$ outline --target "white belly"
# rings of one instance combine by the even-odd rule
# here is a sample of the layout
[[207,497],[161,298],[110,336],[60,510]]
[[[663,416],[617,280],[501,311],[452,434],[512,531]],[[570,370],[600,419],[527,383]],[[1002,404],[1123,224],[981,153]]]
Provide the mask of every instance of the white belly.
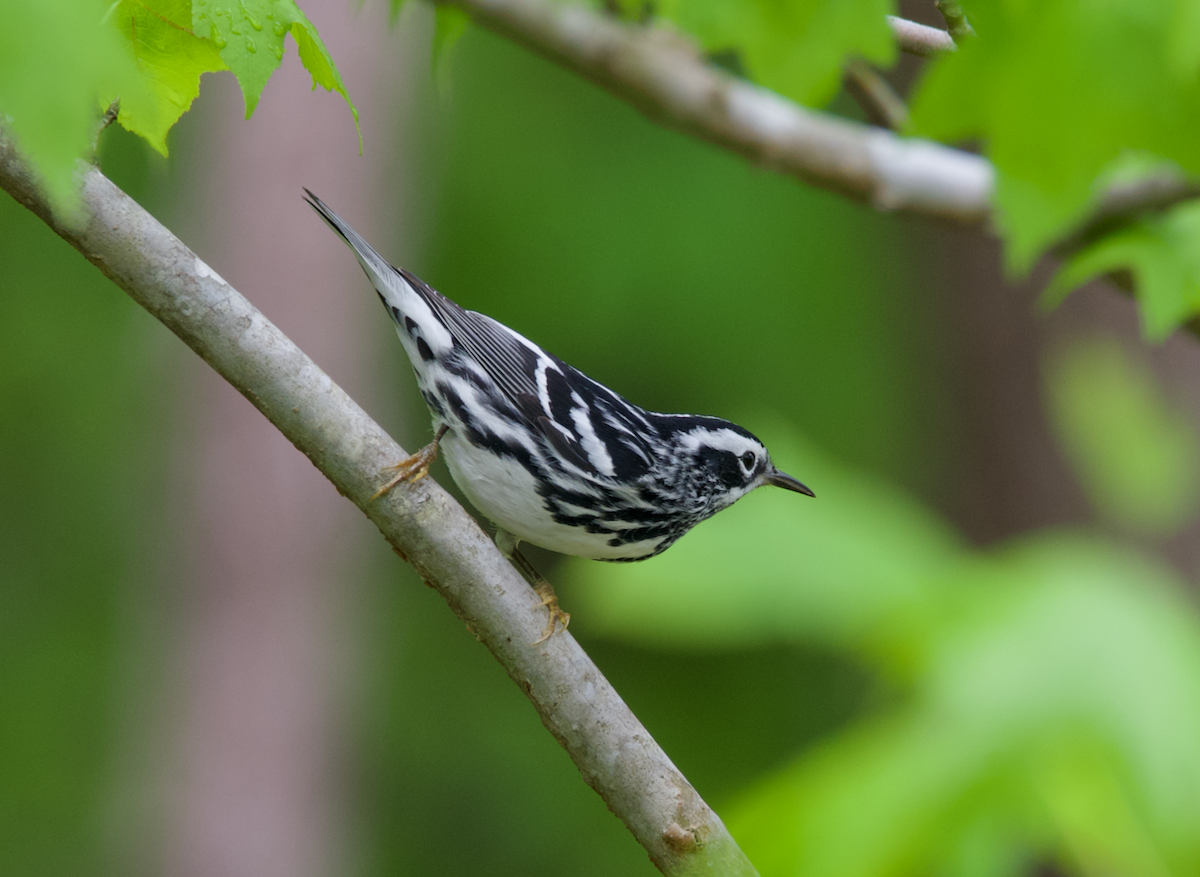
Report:
[[643,556],[652,551],[659,539],[615,546],[608,545],[608,535],[587,532],[584,528],[562,524],[555,521],[538,492],[535,478],[517,461],[498,458],[461,440],[452,429],[440,443],[444,458],[456,483],[473,505],[499,527],[521,540],[560,553],[596,559],[617,559]]

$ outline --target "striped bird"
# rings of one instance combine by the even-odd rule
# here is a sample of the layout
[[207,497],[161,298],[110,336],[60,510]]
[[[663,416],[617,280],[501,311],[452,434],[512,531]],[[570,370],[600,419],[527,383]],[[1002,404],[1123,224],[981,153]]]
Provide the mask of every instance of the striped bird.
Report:
[[715,417],[650,412],[634,404],[492,318],[461,307],[406,270],[393,266],[307,188],[307,201],[352,250],[394,322],[433,420],[435,438],[430,444],[393,468],[399,472],[378,493],[424,476],[440,447],[454,480],[469,500],[497,526],[496,543],[536,587],[551,615],[540,643],[569,622],[549,585],[517,550],[520,540],[565,554],[610,561],[638,561],[660,554],[694,526],[761,485],[772,485],[812,496],[810,488],[775,467],[764,444],[741,426]]

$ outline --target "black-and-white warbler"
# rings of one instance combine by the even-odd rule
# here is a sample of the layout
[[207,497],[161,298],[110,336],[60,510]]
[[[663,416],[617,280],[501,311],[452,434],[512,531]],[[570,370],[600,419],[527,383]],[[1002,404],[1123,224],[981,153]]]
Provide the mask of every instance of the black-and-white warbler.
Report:
[[470,501],[497,526],[496,544],[536,586],[551,614],[543,640],[570,619],[558,606],[551,587],[516,550],[520,540],[566,554],[611,561],[637,561],[659,554],[695,525],[762,485],[774,485],[812,496],[810,488],[775,467],[764,445],[747,430],[720,418],[653,413],[636,406],[492,318],[460,307],[406,270],[395,268],[307,188],[308,202],[350,246],[395,323],[436,429],[435,441],[398,465],[399,474],[379,491],[423,477],[441,445],[453,479]]

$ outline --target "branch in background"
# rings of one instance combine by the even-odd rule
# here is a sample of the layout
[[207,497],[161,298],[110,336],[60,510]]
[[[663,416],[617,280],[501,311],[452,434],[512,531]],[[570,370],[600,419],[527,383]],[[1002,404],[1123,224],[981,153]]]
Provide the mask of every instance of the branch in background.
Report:
[[655,742],[569,633],[563,633],[536,647],[531,646],[546,622],[539,599],[472,518],[430,478],[371,503],[382,468],[408,455],[276,327],[167,230],[95,168],[82,169],[82,220],[71,227],[58,221],[6,133],[0,127],[0,186],[35,214],[186,343],[251,402],[348,498],[364,512],[396,550],[441,594],[474,635],[485,644],[535,706],[543,722],[568,753],[584,777],[647,850],[656,867],[668,875],[703,873],[746,877],[757,874],[720,821]]
[[1094,242],[1106,234],[1142,216],[1165,211],[1178,204],[1200,196],[1200,184],[1189,180],[1181,173],[1165,171],[1133,181],[1112,186],[1103,201],[1086,221],[1072,234],[1055,245],[1052,252],[1061,256],[1068,255]]
[[[435,0],[467,11],[477,23],[548,58],[594,82],[664,126],[691,134],[744,156],[752,162],[884,210],[942,218],[966,225],[990,225],[994,167],[981,156],[915,138],[901,138],[890,132],[809,109],[709,65],[685,36],[673,31],[622,23],[579,4],[540,0]],[[1114,189],[1101,200],[1096,215],[1108,223],[1193,196],[1193,186],[1182,179],[1161,186],[1136,187],[1134,193]],[[889,16],[889,22],[902,50],[927,55],[953,50],[953,41],[948,32]],[[958,16],[953,4],[942,3],[943,15]],[[963,18],[954,25],[970,29]]]
[[899,132],[908,122],[908,110],[903,100],[883,77],[861,58],[853,58],[846,63],[843,80],[844,88],[862,108],[871,124]]
[[[1187,179],[1183,174],[1166,171],[1127,183],[1118,184],[1109,189],[1104,200],[1083,225],[1052,248],[1051,253],[1059,257],[1066,257],[1097,241],[1104,236],[1140,218],[1167,211],[1177,204],[1200,197],[1200,185]],[[1123,269],[1104,276],[1121,293],[1136,297],[1136,284],[1133,274],[1128,270]],[[1183,329],[1200,339],[1200,315],[1192,317],[1181,324]]]
[[924,57],[931,57],[956,50],[955,40],[947,31],[894,16],[885,16],[898,47],[903,52]]
[[923,140],[901,139],[892,133],[806,109],[770,91],[735,78],[706,63],[696,48],[677,32],[625,24],[578,4],[539,0],[443,0],[468,12],[478,23],[567,67],[629,102],[661,124],[694,135],[738,153],[755,163],[883,209],[943,217],[965,224],[980,224],[989,217],[993,175],[990,164],[978,156]]

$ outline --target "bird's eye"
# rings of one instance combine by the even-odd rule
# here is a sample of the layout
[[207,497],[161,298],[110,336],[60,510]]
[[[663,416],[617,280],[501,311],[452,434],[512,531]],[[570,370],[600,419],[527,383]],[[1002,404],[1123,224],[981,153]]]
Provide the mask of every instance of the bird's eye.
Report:
[[741,456],[740,460],[743,467],[747,472],[752,471],[756,462],[756,458],[752,451],[746,451]]

